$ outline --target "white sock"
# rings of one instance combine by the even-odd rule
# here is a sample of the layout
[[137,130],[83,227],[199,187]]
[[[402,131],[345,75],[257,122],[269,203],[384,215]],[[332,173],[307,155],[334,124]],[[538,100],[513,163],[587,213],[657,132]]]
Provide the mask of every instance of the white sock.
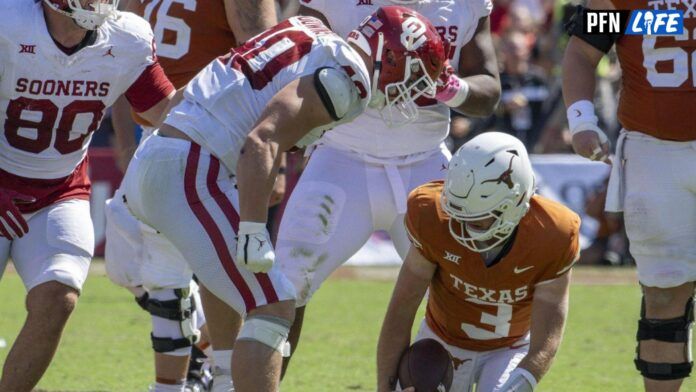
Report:
[[231,363],[233,352],[233,350],[213,350],[212,354],[212,358],[214,363],[214,366],[224,370],[231,371]]
[[151,392],[184,392],[185,385],[184,383],[180,384],[167,384],[155,383],[153,388],[150,389]]
[[233,350],[213,350],[212,356],[214,364],[213,375],[213,386],[211,392],[230,392],[234,390],[231,374],[231,361],[233,353]]

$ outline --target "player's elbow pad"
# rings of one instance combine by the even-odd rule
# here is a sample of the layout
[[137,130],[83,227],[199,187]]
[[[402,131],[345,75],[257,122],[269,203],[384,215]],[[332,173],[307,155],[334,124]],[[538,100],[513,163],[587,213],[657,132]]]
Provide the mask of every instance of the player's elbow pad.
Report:
[[612,34],[608,33],[600,34],[589,34],[585,33],[584,22],[584,13],[586,8],[581,5],[577,5],[575,14],[571,18],[565,25],[565,29],[569,36],[574,36],[580,39],[604,53],[608,53],[617,40],[621,37],[621,34]]
[[353,108],[359,101],[357,89],[351,80],[345,72],[329,67],[318,68],[314,75],[314,83],[318,93],[325,107],[334,121],[338,121],[344,118]]

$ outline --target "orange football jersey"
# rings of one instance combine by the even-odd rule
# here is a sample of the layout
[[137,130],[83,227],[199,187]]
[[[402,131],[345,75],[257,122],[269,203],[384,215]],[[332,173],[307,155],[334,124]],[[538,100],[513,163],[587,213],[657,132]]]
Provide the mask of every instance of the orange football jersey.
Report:
[[619,121],[626,129],[639,131],[661,139],[679,141],[689,141],[696,140],[696,117],[693,112],[696,105],[696,11],[691,0],[611,0],[616,9],[631,10],[635,9],[676,10],[684,10],[684,32],[683,36],[624,35],[616,43],[617,52],[622,71],[622,85],[618,113]]
[[236,46],[235,38],[226,18],[226,14],[223,0],[133,0],[128,3],[127,10],[136,13],[150,22],[156,38],[157,56],[168,77],[177,89],[185,85],[203,68],[215,58],[228,53],[230,49]]
[[445,342],[468,350],[487,351],[510,346],[530,330],[532,302],[536,285],[552,280],[566,273],[577,259],[579,248],[578,234],[580,225],[580,217],[568,208],[558,203],[536,195],[532,197],[530,210],[521,220],[509,252],[497,263],[487,267],[481,255],[468,249],[456,241],[450,234],[448,217],[441,208],[440,198],[443,187],[443,181],[433,181],[417,188],[409,194],[406,226],[413,244],[425,258],[438,266],[430,286],[426,314],[426,323]]

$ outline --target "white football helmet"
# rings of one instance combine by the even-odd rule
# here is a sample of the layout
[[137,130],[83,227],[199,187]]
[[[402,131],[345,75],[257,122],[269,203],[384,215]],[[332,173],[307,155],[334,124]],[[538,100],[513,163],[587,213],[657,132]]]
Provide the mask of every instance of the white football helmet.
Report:
[[76,24],[81,27],[88,30],[95,30],[104,23],[106,19],[115,15],[118,8],[119,0],[91,0],[87,2],[86,8],[84,8],[80,0],[44,0],[52,9],[62,14],[74,19]]
[[[486,132],[474,138],[462,146],[451,159],[441,198],[441,204],[444,211],[449,217],[449,227],[451,235],[460,243],[475,252],[487,251],[503,243],[512,233],[529,208],[529,201],[534,192],[535,184],[534,176],[527,152],[522,142],[509,134],[497,132]],[[487,230],[477,230],[466,224],[489,218],[495,218],[494,222]]]

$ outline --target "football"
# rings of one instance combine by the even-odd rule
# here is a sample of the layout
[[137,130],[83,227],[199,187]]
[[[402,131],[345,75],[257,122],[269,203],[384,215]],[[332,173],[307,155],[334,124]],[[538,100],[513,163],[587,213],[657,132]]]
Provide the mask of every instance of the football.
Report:
[[453,376],[453,365],[451,357],[448,351],[437,341],[433,339],[424,339],[416,342],[407,349],[403,354],[399,363],[398,376],[399,384],[402,389],[413,386],[417,392],[445,392],[449,391],[452,384]]

